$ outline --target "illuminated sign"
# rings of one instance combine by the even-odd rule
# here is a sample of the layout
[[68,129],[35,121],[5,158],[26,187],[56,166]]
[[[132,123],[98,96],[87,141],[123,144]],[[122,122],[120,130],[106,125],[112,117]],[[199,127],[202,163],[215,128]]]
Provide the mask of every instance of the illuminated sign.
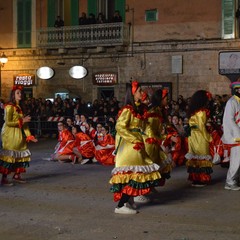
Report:
[[117,73],[107,72],[99,72],[94,74],[93,75],[93,84],[96,85],[104,86],[113,85],[117,84],[118,80],[117,77]]
[[13,76],[13,84],[16,85],[20,85],[24,86],[28,87],[27,86],[31,87],[31,86],[35,85],[35,75],[31,74],[27,74],[27,73],[25,74],[18,74]]

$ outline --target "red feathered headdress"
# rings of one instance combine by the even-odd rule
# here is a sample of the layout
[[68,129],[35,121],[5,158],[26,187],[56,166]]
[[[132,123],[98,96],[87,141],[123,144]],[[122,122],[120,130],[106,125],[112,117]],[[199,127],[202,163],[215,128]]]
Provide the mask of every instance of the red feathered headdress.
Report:
[[164,99],[168,94],[168,89],[162,89],[162,99]]
[[23,90],[23,86],[19,85],[15,85],[12,87],[12,91],[16,91],[17,89],[22,91]]
[[132,87],[132,94],[134,95],[137,90],[139,86],[138,80],[137,82],[136,80],[131,83]]

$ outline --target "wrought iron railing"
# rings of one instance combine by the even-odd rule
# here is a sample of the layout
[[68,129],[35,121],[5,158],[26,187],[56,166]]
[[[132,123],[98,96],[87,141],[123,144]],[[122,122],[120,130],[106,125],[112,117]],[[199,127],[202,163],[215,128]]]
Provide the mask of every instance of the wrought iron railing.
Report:
[[37,31],[37,46],[43,48],[55,48],[64,47],[68,48],[75,47],[89,47],[106,46],[110,46],[129,45],[129,25],[122,23],[107,23],[105,24],[97,24],[74,26],[65,26],[61,28],[42,28]]

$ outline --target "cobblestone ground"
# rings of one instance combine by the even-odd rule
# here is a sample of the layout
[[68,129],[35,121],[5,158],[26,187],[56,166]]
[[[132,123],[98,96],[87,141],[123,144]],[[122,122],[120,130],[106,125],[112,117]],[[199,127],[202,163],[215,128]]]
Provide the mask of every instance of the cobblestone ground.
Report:
[[101,166],[100,164],[73,165],[68,163],[60,163],[41,159],[50,155],[56,143],[57,139],[40,139],[39,143],[29,145],[32,155],[31,165],[25,176],[29,182],[25,184],[17,184],[12,187],[0,187],[0,240],[92,240],[96,239],[101,240],[115,239],[122,240],[130,239],[147,240],[240,240],[240,191],[228,191],[223,189],[227,169],[218,166],[214,166],[213,180],[211,185],[204,188],[192,188],[186,180],[187,176],[185,167],[175,168],[170,179],[164,187],[157,189],[159,193],[150,194],[152,203],[139,205],[140,213],[132,216],[114,214],[113,210],[116,204],[112,200],[112,195],[109,191],[109,180],[112,167]]

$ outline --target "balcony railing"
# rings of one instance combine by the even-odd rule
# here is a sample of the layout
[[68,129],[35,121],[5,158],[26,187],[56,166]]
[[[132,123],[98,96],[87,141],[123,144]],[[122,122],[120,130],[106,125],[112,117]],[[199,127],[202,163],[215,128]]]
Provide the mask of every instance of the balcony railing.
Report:
[[103,46],[114,46],[129,45],[129,25],[122,23],[107,23],[105,24],[94,24],[90,25],[70,26],[65,26],[61,28],[42,28],[37,31],[37,46],[41,48],[57,48],[61,47],[68,48],[92,47]]

